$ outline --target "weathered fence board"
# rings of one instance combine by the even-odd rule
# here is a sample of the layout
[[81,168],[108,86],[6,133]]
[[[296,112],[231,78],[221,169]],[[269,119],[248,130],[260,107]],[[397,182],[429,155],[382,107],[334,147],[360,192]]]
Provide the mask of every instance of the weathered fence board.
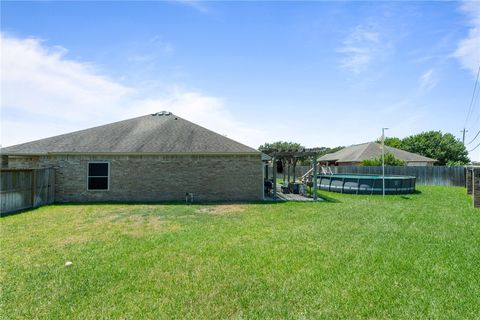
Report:
[[[465,186],[465,167],[429,166],[385,166],[385,175],[401,175],[416,176],[416,184],[425,185],[450,186]],[[332,173],[346,173],[369,174],[378,175],[382,174],[382,166],[331,166]],[[297,179],[307,172],[312,167],[308,166],[297,166],[295,171]],[[271,178],[273,168],[269,167],[269,175]],[[283,174],[277,174],[277,178],[283,179]],[[284,174],[287,175],[286,168]]]
[[0,214],[9,213],[35,207],[45,204],[54,203],[55,170],[50,168],[43,169],[0,169]]
[[[465,167],[429,166],[385,166],[385,175],[399,175],[416,176],[416,184],[425,185],[448,186],[465,186]],[[367,174],[382,175],[382,166],[339,166],[337,167],[331,167],[334,173],[350,173]]]

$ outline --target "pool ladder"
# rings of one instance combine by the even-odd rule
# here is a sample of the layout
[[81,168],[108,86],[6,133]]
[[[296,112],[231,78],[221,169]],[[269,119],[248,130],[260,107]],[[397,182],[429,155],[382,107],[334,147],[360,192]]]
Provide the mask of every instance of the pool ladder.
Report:
[[322,174],[327,175],[333,175],[333,173],[330,167],[328,166],[324,167],[326,166],[321,166]]
[[[306,172],[301,178],[301,181],[305,183],[305,182],[309,182],[312,181],[312,174],[313,168],[312,168]],[[333,175],[333,173],[330,167],[328,166],[320,166],[321,173],[324,175]]]

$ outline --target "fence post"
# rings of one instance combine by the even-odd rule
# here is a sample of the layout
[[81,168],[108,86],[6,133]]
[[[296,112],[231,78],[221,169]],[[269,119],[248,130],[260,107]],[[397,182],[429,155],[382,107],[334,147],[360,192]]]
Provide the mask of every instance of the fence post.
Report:
[[480,208],[480,167],[473,167],[472,170],[472,190],[473,206],[476,208]]
[[312,157],[313,169],[313,179],[312,179],[314,191],[313,198],[315,200],[317,200],[317,192],[318,188],[317,183],[317,157],[316,155]]
[[276,200],[277,198],[277,174],[276,159],[275,155],[273,155],[272,160],[272,165],[273,163],[272,170],[273,190],[273,199]]
[[466,172],[466,184],[467,194],[470,195],[472,194],[473,186],[473,169],[469,168],[465,168]]
[[36,174],[35,169],[32,169],[31,172],[31,206],[34,207],[35,207],[36,189]]

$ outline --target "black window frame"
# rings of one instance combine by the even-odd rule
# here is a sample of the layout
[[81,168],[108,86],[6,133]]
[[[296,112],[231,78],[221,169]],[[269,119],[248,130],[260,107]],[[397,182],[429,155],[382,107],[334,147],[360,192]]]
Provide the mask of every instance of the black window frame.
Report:
[[[109,191],[110,189],[110,162],[106,161],[89,161],[87,164],[87,191]],[[90,165],[93,164],[106,164],[107,166],[107,174],[106,176],[102,175],[91,175],[90,172]],[[90,188],[90,178],[106,178],[107,180],[107,188]]]

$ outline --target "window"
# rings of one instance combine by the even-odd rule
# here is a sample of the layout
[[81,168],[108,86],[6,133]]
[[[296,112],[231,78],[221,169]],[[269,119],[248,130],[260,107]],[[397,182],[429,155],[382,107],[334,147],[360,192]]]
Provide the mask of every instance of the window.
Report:
[[89,162],[88,165],[88,190],[109,190],[109,162]]

